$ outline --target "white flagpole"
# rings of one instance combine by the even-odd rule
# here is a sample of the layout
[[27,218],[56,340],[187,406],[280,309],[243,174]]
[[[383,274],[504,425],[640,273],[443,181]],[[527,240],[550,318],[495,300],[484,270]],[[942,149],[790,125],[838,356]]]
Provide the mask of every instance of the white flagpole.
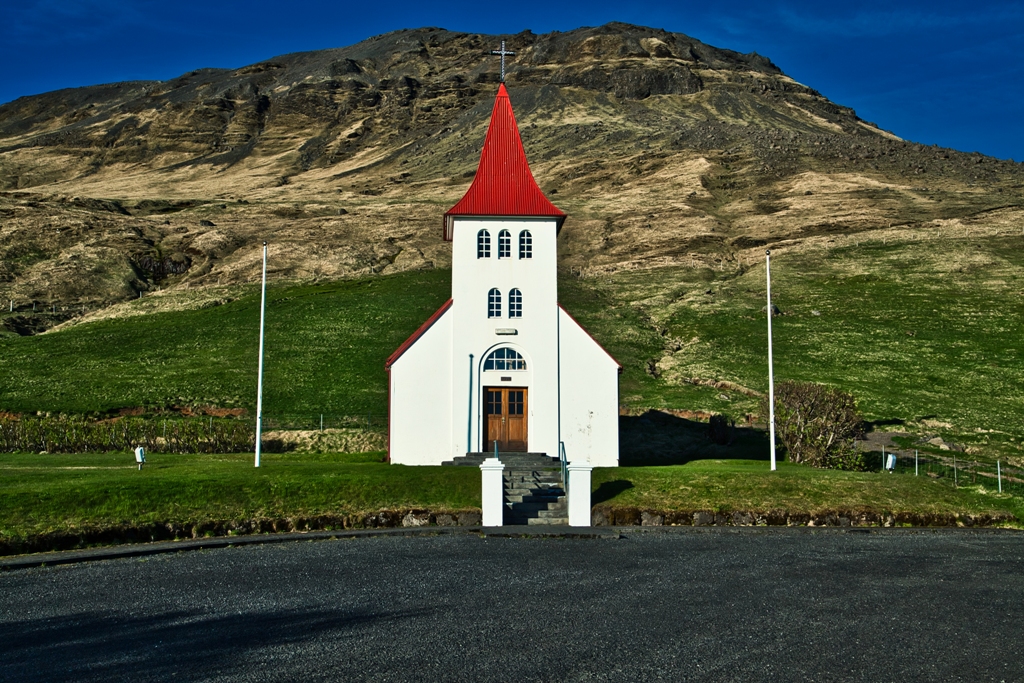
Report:
[[768,354],[769,376],[769,400],[770,444],[770,467],[771,471],[776,471],[775,417],[774,412],[774,389],[773,366],[772,333],[772,321],[773,313],[771,295],[770,260],[770,250],[766,250],[767,305],[768,331]]
[[265,305],[266,297],[266,274],[267,252],[267,242],[263,241],[263,250],[262,287],[259,344],[258,385],[256,427],[255,462],[255,467],[260,467],[262,424],[262,396],[263,374],[264,344]]

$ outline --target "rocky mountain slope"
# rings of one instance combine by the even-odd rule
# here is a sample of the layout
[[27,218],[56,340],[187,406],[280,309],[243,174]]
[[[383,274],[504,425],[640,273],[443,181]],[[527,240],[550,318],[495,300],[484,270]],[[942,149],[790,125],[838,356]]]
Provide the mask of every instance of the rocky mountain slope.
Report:
[[785,75],[766,58],[715,48],[680,34],[619,23],[561,33],[487,36],[428,28],[395,32],[344,48],[286,55],[236,70],[201,69],[166,82],[130,82],[59,91],[17,100],[0,107],[0,298],[19,314],[5,318],[6,329],[26,333],[145,294],[222,287],[258,280],[260,243],[270,240],[272,277],[313,280],[448,265],[451,253],[440,237],[441,214],[463,194],[473,176],[498,80],[498,59],[488,54],[503,38],[517,54],[509,60],[507,82],[535,176],[553,201],[571,215],[560,238],[561,265],[584,276],[671,264],[719,270],[738,269],[760,257],[766,244],[783,250],[854,240],[1018,231],[1024,214],[1024,164],[903,141]]

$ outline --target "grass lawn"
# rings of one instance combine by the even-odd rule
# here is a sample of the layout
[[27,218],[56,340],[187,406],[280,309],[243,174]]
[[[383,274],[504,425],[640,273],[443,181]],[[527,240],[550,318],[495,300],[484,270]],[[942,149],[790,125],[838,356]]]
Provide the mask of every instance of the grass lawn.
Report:
[[363,514],[388,509],[423,507],[436,511],[480,508],[480,473],[472,468],[412,468],[381,463],[382,453],[342,455],[264,455],[260,469],[253,468],[253,454],[205,455],[151,455],[141,473],[128,453],[69,455],[0,454],[0,540],[20,540],[43,533],[157,523],[194,524],[205,522]]
[[[373,514],[383,509],[422,508],[435,512],[480,509],[480,473],[475,468],[405,467],[380,463],[381,454],[326,455],[308,454],[267,455],[260,469],[254,469],[251,454],[213,455],[153,455],[140,473],[127,453],[74,455],[0,454],[0,544],[14,546],[37,535],[163,524],[179,525],[187,530],[206,523]],[[782,463],[777,473],[770,473],[764,461],[701,460],[678,466],[605,468],[594,471],[594,504],[662,510],[764,511],[783,510],[793,514],[838,510],[884,513],[989,514],[1007,511],[1024,520],[1024,500],[977,486],[956,488],[924,477],[826,471]]]
[[980,485],[955,488],[949,483],[924,476],[823,470],[781,462],[776,472],[770,472],[767,462],[750,460],[696,460],[683,465],[644,467],[603,468],[594,472],[594,504],[668,511],[710,510],[720,512],[738,511],[765,512],[784,510],[792,514],[815,514],[838,510],[854,512],[937,514],[989,514],[1005,510],[1024,522],[1024,497],[996,493],[995,488]]

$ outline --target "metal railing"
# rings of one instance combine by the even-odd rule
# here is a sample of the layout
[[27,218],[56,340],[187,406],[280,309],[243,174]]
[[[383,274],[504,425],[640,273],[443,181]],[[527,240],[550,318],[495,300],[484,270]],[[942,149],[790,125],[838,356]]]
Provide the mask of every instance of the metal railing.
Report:
[[564,443],[560,441],[559,444],[559,454],[560,468],[563,490],[568,494],[569,486],[568,466]]

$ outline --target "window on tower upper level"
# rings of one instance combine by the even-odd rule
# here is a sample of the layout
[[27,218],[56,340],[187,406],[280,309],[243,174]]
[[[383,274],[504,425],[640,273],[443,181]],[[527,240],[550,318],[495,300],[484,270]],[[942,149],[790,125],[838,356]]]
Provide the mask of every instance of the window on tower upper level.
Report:
[[509,293],[509,318],[522,318],[522,295],[520,289],[512,289]]
[[507,258],[511,258],[511,236],[509,230],[503,230],[499,232],[498,241],[498,259]]
[[510,348],[503,347],[497,349],[487,356],[484,363],[483,370],[499,370],[504,371],[523,370],[527,369],[526,362],[518,352]]
[[519,235],[519,259],[528,259],[532,258],[532,234],[527,230],[522,230]]
[[501,296],[501,292],[497,288],[493,288],[489,291],[488,298],[488,318],[500,318],[502,305]]
[[478,237],[477,258],[490,258],[490,233],[486,230],[480,230],[478,233]]

